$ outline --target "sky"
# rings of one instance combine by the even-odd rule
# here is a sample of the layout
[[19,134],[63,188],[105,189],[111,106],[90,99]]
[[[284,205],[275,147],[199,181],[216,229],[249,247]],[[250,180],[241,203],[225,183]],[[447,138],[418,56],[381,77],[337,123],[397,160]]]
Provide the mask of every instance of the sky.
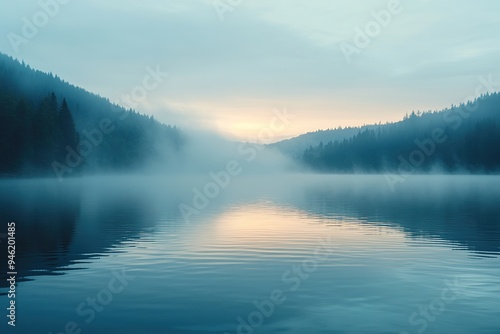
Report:
[[[294,115],[284,126],[273,128],[273,139],[278,140],[317,130],[398,120],[413,110],[437,110],[464,101],[473,95],[482,77],[500,81],[500,2],[495,0],[368,0],[346,1],[321,0],[86,0],[0,1],[0,51],[24,61],[34,68],[53,73],[67,81],[125,106],[132,101],[123,96],[135,96],[134,102],[139,112],[154,115],[159,121],[184,128],[215,130],[228,138],[250,140],[269,127],[277,111]],[[158,69],[162,74],[156,83],[146,76]]]

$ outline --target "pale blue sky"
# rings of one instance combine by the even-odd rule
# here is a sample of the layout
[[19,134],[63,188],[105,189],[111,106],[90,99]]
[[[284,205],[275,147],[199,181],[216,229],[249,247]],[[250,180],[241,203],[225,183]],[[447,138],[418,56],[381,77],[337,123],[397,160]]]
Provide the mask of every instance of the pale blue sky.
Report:
[[121,94],[128,94],[147,74],[146,68],[159,66],[171,75],[137,107],[142,112],[153,114],[161,121],[185,126],[213,128],[233,138],[251,138],[273,118],[272,109],[286,109],[297,116],[278,137],[287,137],[322,128],[397,120],[410,111],[442,108],[461,101],[472,94],[479,83],[478,77],[492,75],[500,82],[500,2],[492,0],[467,1],[463,0],[420,1],[400,0],[400,13],[391,15],[390,23],[373,36],[369,44],[347,62],[340,48],[342,42],[354,44],[355,30],[374,20],[372,13],[387,9],[391,1],[368,0],[350,1],[304,0],[244,0],[225,14],[222,21],[210,0],[151,0],[69,1],[25,44],[20,45],[17,54],[8,39],[8,33],[22,34],[23,16],[30,19],[41,10],[39,1],[0,2],[0,51],[24,60],[35,68],[53,72],[68,81],[119,103]]

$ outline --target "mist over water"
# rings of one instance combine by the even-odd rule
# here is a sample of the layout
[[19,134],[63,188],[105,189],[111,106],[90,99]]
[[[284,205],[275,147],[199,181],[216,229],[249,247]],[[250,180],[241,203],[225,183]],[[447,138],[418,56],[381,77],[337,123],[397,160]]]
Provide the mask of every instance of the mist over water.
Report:
[[39,0],[10,2],[0,13],[0,107],[0,250],[0,334],[137,334],[500,334],[500,75],[498,62],[500,39],[499,1],[439,1],[280,1],[202,0],[100,1]]
[[[178,206],[182,204],[193,205],[194,191],[213,181],[204,173],[188,173],[177,176],[126,176],[88,177],[60,182],[54,179],[0,181],[1,219],[17,221],[19,318],[31,320],[18,322],[20,332],[61,332],[68,321],[75,321],[84,332],[106,333],[111,326],[121,331],[148,333],[245,333],[248,327],[256,333],[294,332],[295,328],[312,333],[401,333],[417,333],[424,328],[429,333],[453,332],[458,333],[492,333],[498,327],[500,248],[500,178],[496,176],[413,176],[392,191],[383,175],[318,175],[298,173],[277,173],[267,177],[251,173],[232,176],[228,184],[187,222]],[[134,279],[88,322],[92,309],[85,298],[97,296],[114,276],[114,272],[123,270]],[[283,293],[273,305],[273,312],[259,324],[250,315],[260,309],[256,305],[267,305],[275,289]],[[450,284],[455,287],[458,298],[442,301],[441,295]],[[430,312],[430,319],[421,314],[420,306]],[[2,279],[2,296],[7,291]]]
[[242,168],[242,175],[277,173],[304,170],[300,162],[281,152],[276,148],[269,146],[268,142],[255,137],[253,141],[232,141],[213,131],[199,131],[195,132],[182,129],[183,143],[181,149],[175,152],[169,151],[164,154],[164,162],[152,161],[131,174],[144,174],[153,173],[160,177],[178,177],[200,175],[225,170],[228,163],[234,161]]

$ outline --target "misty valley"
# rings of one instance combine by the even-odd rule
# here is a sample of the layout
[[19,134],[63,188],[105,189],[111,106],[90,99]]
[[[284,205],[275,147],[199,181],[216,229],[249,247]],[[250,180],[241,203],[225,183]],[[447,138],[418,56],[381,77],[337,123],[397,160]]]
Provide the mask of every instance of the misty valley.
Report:
[[347,127],[310,132],[290,139],[278,140],[281,131],[297,120],[297,116],[285,108],[273,111],[266,125],[255,132],[253,137],[244,143],[226,139],[219,135],[162,124],[154,118],[114,104],[107,99],[88,92],[63,81],[56,76],[37,71],[9,57],[0,54],[0,159],[0,177],[54,177],[60,180],[82,175],[137,173],[172,173],[190,171],[207,172],[225,169],[228,162],[251,163],[250,169],[262,172],[296,171],[325,173],[390,174],[393,186],[403,182],[407,174],[497,174],[500,170],[500,114],[498,110],[500,94],[495,92],[491,76],[481,79],[473,98],[443,110],[411,112],[400,121],[353,127]]
[[[0,221],[8,227],[0,229],[0,248],[8,250],[0,255],[0,307],[7,312],[1,325],[18,333],[78,334],[87,333],[191,333],[251,334],[266,333],[361,333],[365,334],[462,333],[499,334],[500,284],[500,96],[491,75],[483,77],[468,98],[444,108],[410,111],[399,120],[352,126],[324,122],[324,129],[288,137],[285,128],[310,121],[290,108],[273,108],[258,128],[252,121],[236,123],[236,129],[255,131],[247,140],[230,138],[211,128],[166,123],[137,110],[153,88],[157,88],[168,73],[148,67],[146,77],[118,104],[0,53]],[[379,12],[374,22],[390,23],[392,15]],[[230,6],[218,14],[224,16],[238,6]],[[221,119],[232,119],[229,112]]]

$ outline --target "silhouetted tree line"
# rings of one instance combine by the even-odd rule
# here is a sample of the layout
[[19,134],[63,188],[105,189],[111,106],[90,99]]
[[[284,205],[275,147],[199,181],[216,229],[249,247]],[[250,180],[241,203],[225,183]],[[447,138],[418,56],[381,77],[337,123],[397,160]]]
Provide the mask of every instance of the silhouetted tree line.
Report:
[[47,173],[53,161],[65,159],[65,146],[78,148],[79,142],[79,136],[75,128],[73,118],[65,99],[59,106],[55,93],[51,93],[42,100],[37,108],[28,103],[24,97],[17,97],[10,93],[0,91],[0,162],[0,173],[12,175],[25,174],[40,174]]
[[53,162],[56,161],[58,170],[65,175],[74,175],[81,171],[91,172],[104,171],[126,171],[141,167],[150,162],[168,162],[178,150],[184,141],[176,126],[163,125],[150,116],[142,115],[133,110],[120,107],[106,99],[63,81],[56,76],[38,71],[5,55],[0,54],[0,175],[27,175],[54,174]]
[[375,128],[362,130],[352,137],[339,141],[331,141],[305,150],[302,161],[319,171],[344,173],[359,172],[372,173],[390,171],[400,171],[425,172],[432,171],[488,173],[500,171],[500,93],[484,95],[470,102],[449,108],[443,111],[413,112],[400,122],[379,125]]

